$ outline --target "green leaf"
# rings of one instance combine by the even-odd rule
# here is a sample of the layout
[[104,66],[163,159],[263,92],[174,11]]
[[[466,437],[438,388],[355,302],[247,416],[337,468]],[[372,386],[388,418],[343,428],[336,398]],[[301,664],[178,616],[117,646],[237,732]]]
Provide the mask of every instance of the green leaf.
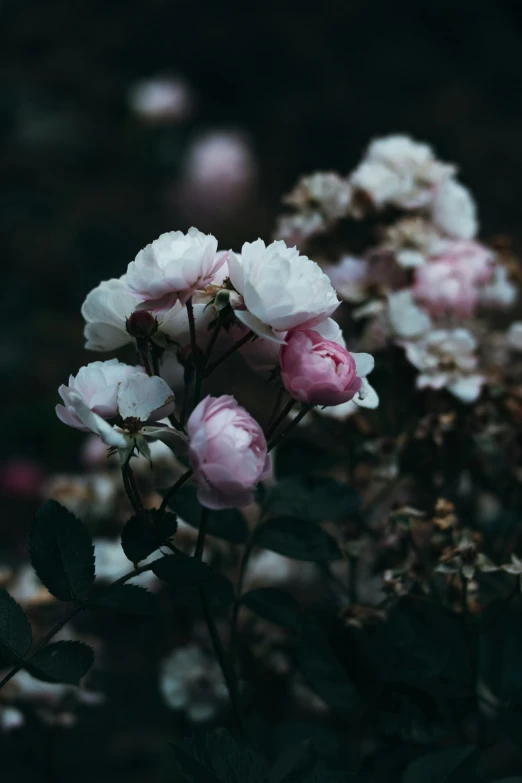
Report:
[[38,679],[48,682],[73,684],[77,685],[91,667],[94,661],[94,651],[87,645],[78,641],[60,641],[45,646],[33,656],[30,663],[26,667],[29,672]]
[[301,623],[301,608],[297,600],[288,593],[276,588],[267,587],[252,590],[248,592],[242,597],[241,601],[252,611],[270,622],[297,630],[299,630]]
[[32,523],[29,532],[29,550],[32,564],[39,578],[53,596],[64,601],[72,601],[84,598],[90,591],[94,582],[94,552],[91,539],[87,529],[79,519],[56,501],[50,499],[42,506]]
[[87,604],[89,608],[95,608],[119,611],[134,614],[155,615],[159,613],[160,609],[159,603],[157,597],[144,588],[137,585],[127,584],[113,586],[109,587],[98,595],[91,597]]
[[212,576],[212,572],[208,566],[197,558],[189,557],[185,555],[178,554],[176,555],[171,555],[160,558],[154,563],[152,569],[158,578],[172,586],[179,587],[198,586],[209,580]]
[[286,749],[278,756],[270,775],[269,783],[296,783],[302,780],[304,775],[311,770],[315,762],[314,756],[312,752],[311,744],[309,740],[303,740],[297,744],[293,745]]
[[32,642],[32,633],[29,621],[21,607],[5,589],[0,589],[0,652],[2,656],[2,661],[6,663],[16,663],[28,652]]
[[126,524],[122,532],[121,542],[123,550],[127,558],[134,564],[138,563],[146,558],[160,547],[164,540],[174,535],[177,529],[177,515],[168,512],[160,516],[157,508],[131,517]]
[[317,470],[325,469],[331,465],[334,460],[328,452],[306,438],[295,438],[286,439],[277,447],[274,462],[274,470],[277,478],[282,479],[291,476],[305,476]]
[[238,741],[228,732],[224,730],[219,730],[215,732],[195,736],[173,744],[177,763],[181,770],[192,783],[267,783],[268,777],[268,771],[264,761],[246,745]]
[[409,765],[402,779],[402,783],[449,783],[450,780],[463,781],[470,778],[460,778],[464,766],[474,762],[478,750],[476,746],[462,746],[462,747],[446,749],[424,755]]
[[330,477],[314,476],[293,476],[282,480],[268,490],[264,504],[266,510],[278,515],[295,517],[304,521],[318,522],[336,520],[357,511],[359,506],[359,496],[351,487]]
[[359,703],[360,697],[346,671],[334,654],[330,646],[319,628],[311,627],[303,637],[297,651],[298,666],[309,685],[329,706],[341,712],[351,712]]
[[[245,519],[237,509],[218,510],[208,510],[208,534],[221,538],[235,544],[245,543],[249,535],[248,527]],[[173,496],[169,502],[169,507],[179,515],[188,524],[198,529],[200,524],[202,508],[197,498],[197,490],[193,487],[182,486]]]
[[200,587],[205,593],[211,605],[216,608],[224,609],[230,606],[235,600],[235,592],[233,584],[228,578],[221,574],[217,573],[212,573],[211,578]]
[[341,554],[336,541],[320,527],[311,522],[289,517],[282,517],[269,520],[257,528],[254,534],[255,544],[293,559],[316,562],[339,559]]

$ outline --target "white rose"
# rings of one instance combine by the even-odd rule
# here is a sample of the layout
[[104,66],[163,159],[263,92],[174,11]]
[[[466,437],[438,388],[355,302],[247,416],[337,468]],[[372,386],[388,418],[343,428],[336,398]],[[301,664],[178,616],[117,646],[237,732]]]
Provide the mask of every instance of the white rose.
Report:
[[89,293],[82,307],[81,312],[86,324],[84,331],[86,342],[85,346],[88,350],[105,351],[115,350],[132,341],[132,337],[127,332],[125,327],[126,321],[136,308],[136,298],[129,294],[126,288],[125,276],[119,279],[111,279],[103,282]]
[[288,248],[283,241],[276,241],[267,246],[260,238],[256,242],[243,244],[241,259],[231,252],[228,260],[231,283],[242,296],[245,309],[236,309],[236,317],[258,335],[276,342],[284,342],[283,338],[275,333],[306,325],[310,327],[328,318],[339,305],[339,301],[329,279],[317,264],[305,256],[301,256],[296,248]]
[[433,204],[433,220],[436,226],[447,234],[455,238],[469,240],[476,236],[478,229],[475,203],[468,189],[458,182],[452,179],[447,179],[436,189]]
[[88,409],[105,419],[116,416],[118,411],[117,402],[118,389],[121,382],[128,377],[137,373],[144,373],[143,368],[130,366],[120,362],[116,358],[104,362],[96,361],[81,368],[76,376],[70,376],[68,386],[62,385],[58,390],[64,404],[56,405],[56,412],[59,419],[64,423],[72,427],[85,431],[89,429],[76,415],[74,406],[71,402],[71,394],[79,396]]
[[135,260],[129,264],[125,280],[127,289],[140,303],[139,308],[160,312],[168,310],[179,300],[184,305],[195,291],[212,283],[216,273],[226,260],[226,254],[217,252],[217,239],[211,235],[206,235],[194,228],[190,228],[187,234],[179,231],[165,233],[138,253]]

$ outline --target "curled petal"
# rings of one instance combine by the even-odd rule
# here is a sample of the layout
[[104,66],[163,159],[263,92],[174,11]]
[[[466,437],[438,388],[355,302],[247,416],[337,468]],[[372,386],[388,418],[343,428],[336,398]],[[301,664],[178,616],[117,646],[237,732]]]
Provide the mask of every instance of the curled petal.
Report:
[[170,414],[174,407],[174,394],[166,382],[157,376],[150,377],[144,374],[138,373],[127,378],[120,384],[118,392],[118,410],[123,419],[130,418],[137,418],[143,422],[156,420],[155,417],[162,418]]

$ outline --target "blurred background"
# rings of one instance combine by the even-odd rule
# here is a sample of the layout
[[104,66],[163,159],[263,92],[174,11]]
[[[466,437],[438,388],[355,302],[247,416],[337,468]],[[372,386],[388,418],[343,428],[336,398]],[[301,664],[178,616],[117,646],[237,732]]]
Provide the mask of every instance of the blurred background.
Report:
[[121,275],[140,248],[164,231],[196,227],[218,235],[220,246],[238,248],[244,240],[269,239],[281,200],[299,175],[316,169],[351,170],[372,137],[400,131],[433,145],[440,158],[459,163],[461,180],[472,190],[479,205],[483,236],[506,233],[519,240],[522,187],[521,21],[518,2],[503,0],[440,0],[426,3],[409,0],[349,0],[211,3],[182,0],[0,0],[0,215],[3,279],[0,288],[0,366],[3,407],[0,461],[0,488],[6,497],[3,535],[14,526],[24,527],[40,500],[39,487],[46,476],[78,464],[78,433],[61,425],[54,414],[58,386],[84,363],[106,357],[84,352],[80,306],[88,292],[102,280]]

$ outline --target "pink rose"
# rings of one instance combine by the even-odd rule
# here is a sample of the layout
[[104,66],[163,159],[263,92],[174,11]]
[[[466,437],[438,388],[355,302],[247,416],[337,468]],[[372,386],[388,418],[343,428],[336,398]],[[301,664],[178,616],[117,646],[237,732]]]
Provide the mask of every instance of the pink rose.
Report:
[[294,330],[287,335],[287,343],[281,347],[280,356],[281,379],[287,391],[296,399],[304,403],[323,406],[338,405],[353,399],[358,400],[365,376],[373,369],[374,359],[368,354],[352,354],[337,343],[323,338],[318,332],[309,329]]
[[466,318],[472,315],[479,301],[480,288],[490,281],[493,273],[493,254],[488,248],[474,241],[454,241],[449,243],[445,251],[416,269],[413,293],[416,300],[425,306],[431,315],[437,317],[447,313],[452,313]]
[[218,398],[207,396],[195,409],[188,420],[187,427],[189,438],[189,459],[199,485],[198,497],[201,504],[207,508],[216,509],[245,506],[253,501],[253,491],[258,482],[267,477],[271,469],[271,460],[267,453],[266,439],[260,426],[244,408],[240,407],[232,396],[224,395]]

